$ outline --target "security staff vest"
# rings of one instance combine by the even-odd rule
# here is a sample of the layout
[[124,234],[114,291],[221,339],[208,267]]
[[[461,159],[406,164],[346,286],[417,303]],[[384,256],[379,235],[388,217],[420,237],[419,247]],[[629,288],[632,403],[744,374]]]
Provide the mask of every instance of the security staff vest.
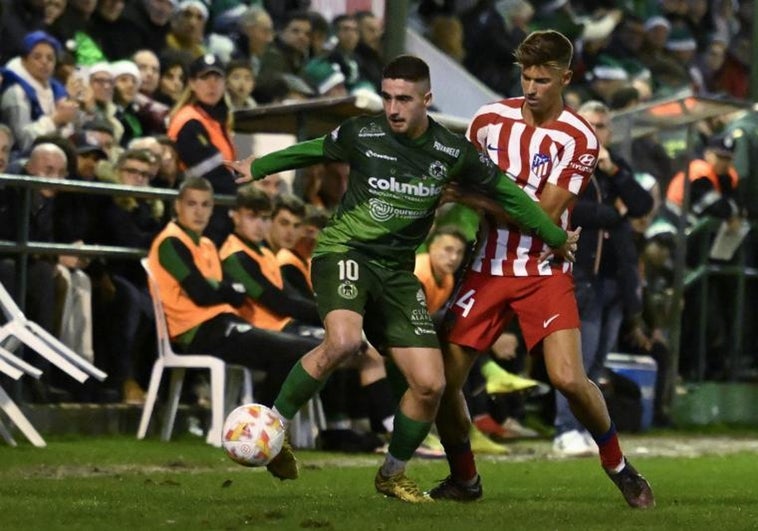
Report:
[[451,274],[446,275],[442,278],[442,282],[438,284],[432,270],[430,255],[427,253],[421,253],[416,255],[416,261],[414,273],[421,283],[426,297],[428,313],[432,314],[439,310],[447,301],[452,293],[454,285],[454,276]]
[[161,265],[159,258],[159,247],[168,238],[175,237],[190,250],[194,264],[205,278],[217,282],[222,280],[223,273],[217,249],[210,239],[202,236],[198,244],[178,225],[172,220],[153,242],[148,255],[149,268],[158,286],[158,295],[163,305],[170,336],[172,339],[222,313],[238,313],[234,307],[226,303],[209,306],[198,306],[189,297],[182,288],[178,280]]
[[167,134],[173,141],[177,140],[179,133],[185,124],[191,120],[196,120],[200,122],[208,133],[210,142],[218,149],[224,160],[236,160],[235,148],[225,129],[225,124],[222,124],[215,120],[197,105],[190,104],[182,107],[170,121]]
[[[712,165],[704,160],[696,159],[690,163],[688,175],[690,183],[705,176],[709,181],[715,191],[721,194],[722,192],[718,177],[714,171]],[[678,172],[672,179],[667,190],[666,199],[671,203],[677,206],[681,207],[683,201],[685,172]],[[736,189],[739,178],[735,169],[730,166],[729,173],[733,189]]]
[[306,281],[312,293],[313,292],[313,288],[310,271],[310,260],[304,261],[298,256],[290,250],[282,248],[277,253],[276,258],[280,267],[292,265],[300,272]]
[[[258,264],[262,273],[267,280],[280,289],[282,289],[284,284],[278,262],[273,253],[267,248],[259,245],[258,253],[233,233],[226,240],[220,249],[220,256],[222,261],[235,254],[241,252]],[[242,317],[256,327],[269,330],[281,331],[292,318],[280,315],[271,311],[251,297],[246,297],[244,305],[238,309]]]

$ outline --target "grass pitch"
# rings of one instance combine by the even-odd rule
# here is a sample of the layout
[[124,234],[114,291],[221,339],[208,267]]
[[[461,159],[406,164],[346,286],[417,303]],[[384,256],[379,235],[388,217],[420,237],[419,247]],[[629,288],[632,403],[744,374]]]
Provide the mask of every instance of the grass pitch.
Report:
[[[586,530],[669,529],[720,531],[758,529],[758,440],[748,437],[687,437],[679,435],[623,439],[633,462],[650,479],[657,497],[658,508],[648,511],[630,510],[594,459],[549,460],[549,442],[516,443],[513,456],[500,459],[482,457],[477,460],[484,482],[485,498],[472,504],[438,503],[415,506],[382,497],[373,490],[373,477],[382,457],[361,456],[299,451],[302,473],[298,481],[280,483],[261,469],[246,469],[231,462],[221,451],[192,438],[166,443],[119,438],[48,439],[48,448],[36,449],[25,443],[16,448],[0,446],[0,530],[152,529],[278,529],[411,530],[435,531],[458,530]],[[427,488],[447,474],[446,462],[414,460],[408,474]]]

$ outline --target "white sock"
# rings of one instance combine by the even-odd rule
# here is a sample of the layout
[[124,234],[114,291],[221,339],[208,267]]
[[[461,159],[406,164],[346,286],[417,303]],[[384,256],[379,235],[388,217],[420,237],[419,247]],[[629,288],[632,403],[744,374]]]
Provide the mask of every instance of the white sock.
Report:
[[385,458],[385,460],[380,470],[381,474],[386,478],[400,473],[404,471],[406,467],[407,462],[398,459],[388,453]]
[[282,415],[282,413],[274,406],[273,405],[272,409],[274,412],[280,419],[283,424],[284,428],[286,429],[288,428],[290,423],[290,419],[288,419]]
[[392,433],[394,429],[394,415],[387,417],[382,421],[382,423],[384,427],[387,431],[388,433]]

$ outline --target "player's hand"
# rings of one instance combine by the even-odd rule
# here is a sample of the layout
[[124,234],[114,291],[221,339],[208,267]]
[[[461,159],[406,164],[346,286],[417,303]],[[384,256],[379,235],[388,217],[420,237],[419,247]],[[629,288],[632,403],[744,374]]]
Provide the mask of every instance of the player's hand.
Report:
[[235,183],[242,184],[253,181],[253,177],[251,171],[251,165],[256,156],[252,155],[244,159],[235,161],[223,161],[224,165],[231,170],[238,176],[235,180]]
[[575,254],[577,249],[577,245],[581,232],[581,227],[579,227],[575,230],[567,232],[568,238],[560,248],[553,250],[552,248],[545,251],[540,255],[539,260],[541,262],[549,258],[554,255],[558,258],[562,258],[573,263],[575,260]]

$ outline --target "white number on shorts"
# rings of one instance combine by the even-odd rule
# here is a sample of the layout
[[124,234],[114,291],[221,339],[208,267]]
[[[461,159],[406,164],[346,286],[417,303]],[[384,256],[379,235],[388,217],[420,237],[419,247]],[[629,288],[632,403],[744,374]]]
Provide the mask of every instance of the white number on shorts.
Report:
[[349,259],[347,260],[341,260],[338,262],[339,272],[339,277],[341,281],[347,280],[352,281],[358,280],[359,276],[359,268],[358,264],[355,260]]
[[463,309],[462,315],[464,318],[467,317],[470,311],[475,303],[474,295],[476,290],[472,289],[467,292],[460,297],[456,300],[455,305]]

